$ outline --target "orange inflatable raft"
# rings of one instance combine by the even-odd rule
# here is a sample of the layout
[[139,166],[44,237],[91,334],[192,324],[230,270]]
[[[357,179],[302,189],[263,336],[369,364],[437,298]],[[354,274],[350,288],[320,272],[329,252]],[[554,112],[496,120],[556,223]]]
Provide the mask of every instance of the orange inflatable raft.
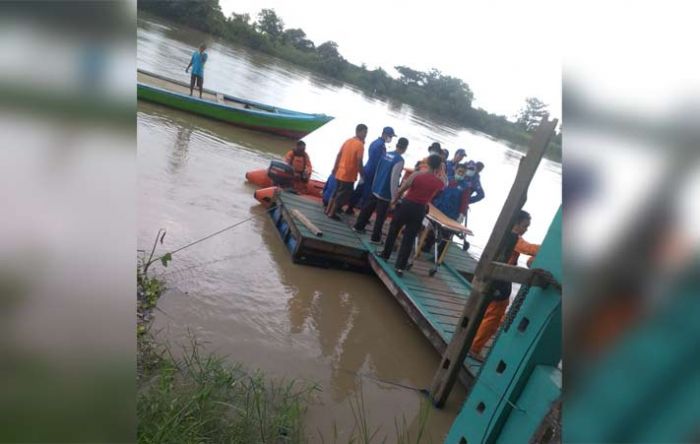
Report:
[[259,169],[248,171],[245,176],[246,180],[261,188],[254,192],[254,198],[264,205],[269,205],[276,193],[283,189],[289,189],[315,200],[321,199],[325,182],[312,179],[305,183],[294,179],[293,171],[285,162],[273,161],[267,169]]

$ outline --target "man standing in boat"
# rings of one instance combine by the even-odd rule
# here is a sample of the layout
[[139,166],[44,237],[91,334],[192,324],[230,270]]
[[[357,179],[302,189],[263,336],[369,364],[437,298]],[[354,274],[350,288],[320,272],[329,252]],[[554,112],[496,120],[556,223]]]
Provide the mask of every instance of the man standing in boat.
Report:
[[364,167],[365,182],[357,186],[351,198],[346,211],[347,214],[352,214],[354,206],[362,208],[367,202],[372,192],[373,180],[379,163],[386,153],[386,144],[391,143],[392,138],[396,136],[393,127],[385,127],[382,132],[381,136],[371,143],[368,150],[368,159]]
[[305,142],[300,139],[297,143],[295,148],[286,154],[284,159],[286,164],[292,167],[294,171],[294,176],[295,188],[305,188],[311,176],[312,170],[312,165],[309,157],[305,150],[306,146]]
[[364,144],[368,130],[367,126],[359,123],[356,127],[356,132],[355,136],[347,140],[342,146],[336,158],[332,173],[336,181],[336,189],[329,203],[326,211],[326,215],[335,220],[341,220],[338,214],[343,206],[348,202],[352,194],[354,183],[357,179],[359,173],[362,182],[365,180],[362,162],[364,151]]
[[188,72],[191,66],[192,69],[190,84],[190,96],[192,96],[195,85],[199,88],[199,97],[202,98],[204,64],[206,63],[208,56],[206,52],[206,44],[201,44],[198,51],[193,52],[190,62],[185,71]]

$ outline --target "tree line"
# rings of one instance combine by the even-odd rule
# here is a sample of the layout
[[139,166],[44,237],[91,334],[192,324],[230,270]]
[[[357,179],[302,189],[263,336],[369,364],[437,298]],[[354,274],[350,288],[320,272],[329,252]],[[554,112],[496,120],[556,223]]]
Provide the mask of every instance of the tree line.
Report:
[[[232,13],[230,17],[225,17],[217,0],[192,0],[148,1],[138,0],[138,8],[219,37],[283,59],[342,82],[354,85],[368,94],[385,97],[411,106],[415,109],[454,123],[475,129],[495,137],[523,146],[527,144],[533,131],[543,116],[547,114],[547,105],[535,97],[528,98],[515,123],[510,121],[505,116],[492,114],[483,109],[471,107],[475,96],[469,86],[461,79],[447,75],[434,68],[426,72],[415,70],[407,66],[394,66],[400,77],[394,78],[381,68],[371,70],[366,67],[352,64],[341,55],[337,43],[329,41],[317,45],[307,37],[305,32],[300,28],[285,29],[283,20],[271,9],[262,9],[254,21],[249,14]],[[545,156],[561,161],[561,134],[559,130],[550,144]]]

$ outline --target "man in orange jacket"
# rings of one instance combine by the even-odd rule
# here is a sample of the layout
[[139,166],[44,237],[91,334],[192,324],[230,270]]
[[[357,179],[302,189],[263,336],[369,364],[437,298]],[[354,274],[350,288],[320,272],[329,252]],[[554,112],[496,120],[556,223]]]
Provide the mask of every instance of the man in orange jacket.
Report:
[[[502,322],[508,307],[511,290],[511,282],[495,281],[492,287],[492,300],[489,304],[473,341],[470,352],[478,357],[483,347],[496,332]],[[531,220],[530,214],[525,211],[521,210],[516,216],[512,229],[507,235],[504,252],[498,259],[510,265],[517,265],[520,254],[531,256],[527,263],[529,268],[541,245],[528,243],[522,237],[529,227]]]
[[284,161],[294,169],[295,187],[299,188],[300,187],[304,188],[310,179],[312,171],[312,165],[309,157],[305,150],[306,146],[305,141],[299,140],[296,145],[295,149],[289,151],[285,156]]

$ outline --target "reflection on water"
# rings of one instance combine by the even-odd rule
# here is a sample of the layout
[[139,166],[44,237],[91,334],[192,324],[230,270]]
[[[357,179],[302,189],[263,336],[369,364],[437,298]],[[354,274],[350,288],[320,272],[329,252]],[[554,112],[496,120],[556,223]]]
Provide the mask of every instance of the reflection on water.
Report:
[[[342,438],[354,424],[348,401],[362,389],[371,425],[384,425],[384,433],[392,433],[394,420],[404,415],[408,423],[415,425],[422,396],[412,390],[398,387],[391,382],[417,388],[428,387],[438,362],[438,355],[375,276],[293,265],[269,218],[252,198],[254,188],[243,180],[246,171],[263,167],[292,147],[293,141],[244,129],[140,101],[138,108],[139,210],[139,249],[150,244],[161,226],[168,230],[164,249],[171,250],[241,220],[253,219],[216,237],[176,254],[164,275],[170,290],[161,298],[155,326],[168,339],[176,343],[185,339],[189,329],[208,344],[209,349],[275,375],[314,381],[324,388],[319,399],[309,410],[308,423],[311,434],[318,430],[331,437],[334,420]],[[305,138],[315,170],[313,176],[326,179],[341,143],[353,134],[354,126],[361,121],[370,126],[369,142],[378,136],[383,126],[393,126],[399,135],[410,139],[407,162],[410,166],[427,154],[427,146],[436,139],[453,152],[458,148],[466,148],[469,158],[485,162],[482,180],[487,198],[472,207],[468,221],[476,236],[470,240],[477,253],[485,243],[511,185],[521,153],[479,133],[446,125],[416,114],[409,106],[379,101],[264,55],[209,40],[210,55],[205,79],[206,87],[282,107],[335,115],[335,119]],[[174,26],[140,20],[138,32],[138,67],[183,80],[190,53],[206,36]],[[534,216],[527,239],[536,242],[542,239],[560,201],[561,166],[545,161],[533,182],[526,207]],[[461,405],[463,391],[458,390],[443,411],[432,412],[429,435],[439,443]]]

